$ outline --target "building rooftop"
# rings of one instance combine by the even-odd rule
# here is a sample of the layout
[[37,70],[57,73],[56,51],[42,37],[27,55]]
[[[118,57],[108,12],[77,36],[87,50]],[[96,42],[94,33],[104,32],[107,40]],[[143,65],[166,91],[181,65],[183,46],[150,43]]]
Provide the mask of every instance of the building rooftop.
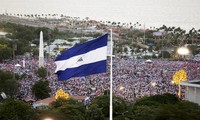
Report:
[[[48,105],[56,100],[54,96],[41,100],[37,100],[39,101],[34,102],[33,106],[35,107],[43,105]],[[79,102],[79,100],[83,101],[86,97],[87,96],[72,96],[71,95],[72,99],[78,100]]]
[[181,82],[180,85],[185,86],[196,87],[200,88],[200,80],[191,80],[193,81],[189,81]]

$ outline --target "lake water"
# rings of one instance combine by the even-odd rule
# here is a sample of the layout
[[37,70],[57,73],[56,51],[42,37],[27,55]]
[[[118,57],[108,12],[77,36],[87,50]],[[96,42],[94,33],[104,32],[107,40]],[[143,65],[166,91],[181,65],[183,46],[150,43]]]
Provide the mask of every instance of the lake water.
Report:
[[63,14],[68,16],[77,17],[83,18],[88,17],[91,19],[107,21],[123,22],[130,23],[134,24],[134,23],[138,22],[142,24],[143,27],[145,23],[145,28],[154,27],[160,27],[164,24],[170,26],[180,27],[186,30],[193,28],[200,29],[200,0],[0,0],[1,4],[0,5],[0,13],[5,13],[7,10],[7,13],[18,14]]

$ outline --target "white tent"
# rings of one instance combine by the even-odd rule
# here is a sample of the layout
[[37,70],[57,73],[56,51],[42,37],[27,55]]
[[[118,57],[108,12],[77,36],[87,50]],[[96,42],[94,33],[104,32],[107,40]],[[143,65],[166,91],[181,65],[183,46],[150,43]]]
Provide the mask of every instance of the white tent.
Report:
[[149,59],[144,62],[148,63],[152,63],[152,60]]
[[21,65],[20,64],[16,64],[15,67],[21,67]]

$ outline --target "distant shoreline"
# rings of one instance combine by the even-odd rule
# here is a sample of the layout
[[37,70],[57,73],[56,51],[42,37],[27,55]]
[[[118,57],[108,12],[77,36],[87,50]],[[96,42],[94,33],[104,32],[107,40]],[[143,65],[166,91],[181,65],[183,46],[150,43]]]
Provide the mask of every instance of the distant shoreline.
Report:
[[[61,19],[65,18],[78,21],[89,20],[93,20],[99,22],[106,23],[111,22],[109,23],[115,22],[116,24],[120,23],[122,25],[127,25],[128,27],[132,27],[131,26],[136,29],[143,29],[156,30],[154,29],[159,28],[163,26],[164,25],[168,27],[177,27],[175,26],[169,26],[165,24],[160,25],[162,26],[154,27],[146,27],[146,24],[145,23],[143,24],[139,22],[133,23],[130,22],[130,23],[117,22],[113,21],[104,21],[100,20],[100,21],[92,19],[88,17],[84,18],[76,17],[66,16],[63,14],[14,14],[8,13],[6,14],[0,14],[0,16],[6,16],[7,17],[19,19],[30,20],[35,20],[40,18],[43,19],[50,19],[48,20],[54,19],[59,21],[59,19]],[[180,27],[182,29],[187,31],[185,32],[190,32],[188,31],[194,28],[189,29],[185,29]],[[0,21],[2,21],[2,17],[0,19]],[[200,28],[196,29],[196,28],[194,29],[199,30]],[[42,24],[39,26],[43,26]],[[10,20],[12,19],[7,19]],[[4,19],[6,19],[5,17]]]

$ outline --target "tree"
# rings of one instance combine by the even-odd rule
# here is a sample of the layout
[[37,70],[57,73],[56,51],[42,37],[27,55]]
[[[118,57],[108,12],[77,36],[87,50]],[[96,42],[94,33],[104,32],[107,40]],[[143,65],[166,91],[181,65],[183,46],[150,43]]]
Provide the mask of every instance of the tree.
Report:
[[3,120],[31,120],[31,119],[35,112],[33,108],[28,104],[21,101],[11,100],[7,100],[9,101],[4,102],[6,103],[0,104],[0,119]]
[[0,92],[4,92],[7,96],[8,97],[12,98],[16,97],[16,96],[18,92],[18,84],[16,80],[13,80],[13,76],[12,73],[8,72],[5,72],[0,70]]
[[47,76],[47,69],[43,67],[39,67],[41,68],[38,68],[37,72],[36,72],[39,77],[43,79]]
[[36,98],[39,99],[44,99],[51,96],[48,94],[51,92],[51,88],[49,86],[49,82],[47,81],[40,80],[36,82],[32,87],[32,94],[35,95]]
[[64,105],[65,104],[79,104],[77,100],[71,99],[73,98],[65,99],[64,99],[61,98],[57,99],[53,102],[50,104],[50,108],[52,109],[56,109]]
[[67,103],[66,101],[66,103],[56,109],[57,111],[63,115],[65,119],[63,120],[85,120],[85,105],[84,107],[83,103],[77,102],[75,102],[75,104],[70,103],[72,102]]
[[14,40],[10,42],[9,45],[10,47],[14,47],[12,46],[15,45],[18,47],[13,49],[15,49],[15,54],[18,55],[24,55],[25,52],[30,52],[31,50],[30,45],[29,47],[28,43],[23,42],[25,41],[19,40]]
[[5,81],[1,86],[3,85],[2,89],[3,88],[2,92],[3,91],[4,91],[8,97],[12,98],[16,98],[19,91],[18,88],[18,83],[15,81],[17,80],[9,79]]
[[[108,118],[109,116],[109,95],[101,95],[103,96],[99,96],[94,99],[89,106],[89,110],[90,108],[90,107],[94,105],[97,106],[98,109],[101,109],[104,116],[104,117]],[[117,117],[118,115],[123,113],[127,111],[128,102],[123,100],[123,99],[119,97],[113,96],[113,117]]]
[[158,106],[162,104],[174,104],[179,102],[179,100],[175,94],[172,94],[167,93],[160,95],[156,95],[148,97],[144,97],[136,101],[137,102],[133,105],[138,106],[145,106],[143,105],[150,106]]
[[179,101],[178,97],[177,96],[172,94],[166,93],[167,94],[160,95],[156,95],[148,97],[145,97],[136,101],[136,102],[129,111],[131,111],[127,117],[130,119],[141,120],[184,120],[198,120],[200,116],[200,106],[198,106],[198,104],[185,101]]
[[11,58],[12,56],[12,49],[6,45],[4,44],[5,45],[0,44],[0,61]]
[[95,98],[94,99],[91,103],[91,105],[96,104],[98,108],[102,109],[102,110],[104,117],[109,117],[109,95],[101,95],[103,96],[99,96]]
[[154,116],[154,120],[196,120],[200,119],[200,106],[199,108],[198,104],[193,103],[189,102],[182,101],[182,102],[172,105],[173,104],[164,105],[160,106],[159,109],[156,110]]
[[32,48],[32,53],[33,57],[38,57],[39,55],[39,49],[35,48],[33,50]]
[[128,50],[127,47],[124,47],[124,51],[123,52],[127,54]]
[[104,90],[104,95],[109,95],[110,94],[110,90]]
[[93,106],[92,104],[86,112],[86,116],[87,120],[105,120],[105,118],[102,112],[102,109],[97,107],[99,106],[97,104],[93,104]]
[[133,107],[132,113],[133,111],[132,116],[128,117],[131,119],[140,120],[153,120],[154,116],[154,115],[156,108],[151,106],[137,106]]
[[195,55],[199,53],[199,50],[197,44],[193,45],[188,45],[189,52],[190,50],[192,54]]
[[159,57],[168,58],[172,57],[171,56],[169,52],[167,51],[161,51],[161,54],[160,52]]

